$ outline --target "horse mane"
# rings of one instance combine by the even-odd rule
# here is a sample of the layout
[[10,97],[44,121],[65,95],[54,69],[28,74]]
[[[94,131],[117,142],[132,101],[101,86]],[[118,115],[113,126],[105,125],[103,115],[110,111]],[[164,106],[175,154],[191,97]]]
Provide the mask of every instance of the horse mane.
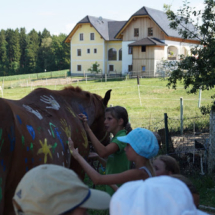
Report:
[[75,87],[71,86],[66,86],[66,88],[65,86],[63,90],[67,91],[78,92],[83,92],[83,91],[79,86]]
[[92,96],[94,96],[98,98],[100,98],[102,97],[96,94],[92,93],[91,93],[88,91],[81,90],[83,89],[78,86],[77,87],[71,86],[66,86],[66,88],[65,86],[61,92],[65,95],[71,95],[71,93],[78,93],[80,96],[82,96],[80,95],[85,96],[89,98]]

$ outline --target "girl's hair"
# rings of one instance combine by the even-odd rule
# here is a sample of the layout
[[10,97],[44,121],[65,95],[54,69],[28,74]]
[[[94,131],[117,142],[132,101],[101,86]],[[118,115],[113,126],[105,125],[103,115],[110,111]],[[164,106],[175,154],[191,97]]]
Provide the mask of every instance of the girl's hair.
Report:
[[168,155],[160,155],[157,157],[155,158],[158,159],[164,162],[165,166],[165,168],[167,171],[171,171],[173,175],[174,174],[180,174],[180,168],[178,163],[175,158],[172,157]]
[[132,129],[130,123],[127,121],[129,121],[128,119],[128,115],[127,111],[124,107],[120,106],[113,106],[115,107],[110,107],[106,108],[106,111],[104,112],[110,112],[113,117],[118,120],[121,119],[123,119],[123,127],[125,127],[125,129],[127,132],[128,134]]

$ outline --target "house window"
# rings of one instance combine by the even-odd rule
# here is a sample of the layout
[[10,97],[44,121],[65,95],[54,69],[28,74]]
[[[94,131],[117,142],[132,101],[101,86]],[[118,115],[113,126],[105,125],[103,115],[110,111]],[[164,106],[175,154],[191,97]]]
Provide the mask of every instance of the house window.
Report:
[[81,65],[77,65],[77,71],[82,71],[82,66]]
[[134,37],[138,37],[139,35],[139,28],[134,28]]
[[83,38],[83,33],[80,33],[79,36],[80,41],[81,41],[85,40]]
[[109,69],[110,73],[112,71],[114,71],[114,65],[109,65]]
[[94,33],[90,33],[90,40],[94,40]]
[[90,54],[90,49],[87,49],[87,53]]
[[130,45],[128,49],[128,54],[132,54],[133,53],[133,49]]
[[148,29],[148,36],[153,36],[153,28],[151,27],[149,28]]
[[129,72],[133,70],[133,69],[132,65],[128,65],[128,70]]
[[142,46],[141,49],[142,52],[146,52],[146,46]]
[[77,56],[81,56],[81,49],[77,49]]
[[120,49],[119,52],[119,61],[122,61],[122,49]]
[[145,66],[142,66],[142,72],[143,72],[147,71],[145,70]]
[[97,53],[97,49],[94,49],[94,53],[96,54]]
[[108,59],[109,61],[113,60],[117,60],[117,53],[116,49],[112,48],[108,50]]

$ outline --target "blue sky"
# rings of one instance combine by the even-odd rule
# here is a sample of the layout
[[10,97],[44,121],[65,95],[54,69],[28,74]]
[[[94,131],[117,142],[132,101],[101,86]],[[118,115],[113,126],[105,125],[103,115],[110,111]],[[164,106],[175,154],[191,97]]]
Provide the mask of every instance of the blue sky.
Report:
[[[133,0],[129,1],[121,0],[110,0],[106,1],[100,0],[40,0],[33,1],[29,0],[11,0],[7,1],[5,0],[1,0],[0,7],[0,28],[5,30],[9,28],[14,29],[22,27],[25,27],[28,34],[33,28],[37,31],[41,31],[45,28],[51,32],[51,34],[57,34],[62,33],[69,34],[69,33],[75,25],[78,22],[87,15],[112,19],[120,21],[121,20],[128,20],[130,16],[144,6],[160,10],[163,10],[163,5],[165,4],[172,5],[172,9],[175,11],[183,5],[183,2],[178,0]],[[202,9],[204,0],[190,0],[190,6],[195,7],[198,9]]]

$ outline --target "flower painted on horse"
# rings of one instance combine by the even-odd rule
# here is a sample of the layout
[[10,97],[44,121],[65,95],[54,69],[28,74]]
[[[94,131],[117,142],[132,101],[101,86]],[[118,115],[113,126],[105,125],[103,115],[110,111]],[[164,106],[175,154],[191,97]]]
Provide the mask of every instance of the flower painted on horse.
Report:
[[83,129],[81,132],[81,133],[84,140],[84,143],[83,144],[86,149],[88,145],[88,141],[86,133]]
[[54,98],[54,97],[50,95],[50,97],[49,97],[45,95],[39,97],[42,98],[40,100],[45,103],[50,105],[51,106],[46,106],[46,108],[48,108],[58,110],[60,109],[60,105],[58,103]]
[[71,127],[67,125],[67,123],[65,119],[61,119],[60,121],[63,127],[60,128],[65,132],[65,133],[67,137],[71,137]]
[[44,142],[44,143],[40,140],[39,140],[41,147],[38,151],[37,154],[39,154],[44,153],[45,157],[44,155],[44,163],[47,163],[47,158],[48,154],[52,159],[52,155],[50,149],[51,147],[52,149],[52,146],[47,144],[47,140],[45,137]]

